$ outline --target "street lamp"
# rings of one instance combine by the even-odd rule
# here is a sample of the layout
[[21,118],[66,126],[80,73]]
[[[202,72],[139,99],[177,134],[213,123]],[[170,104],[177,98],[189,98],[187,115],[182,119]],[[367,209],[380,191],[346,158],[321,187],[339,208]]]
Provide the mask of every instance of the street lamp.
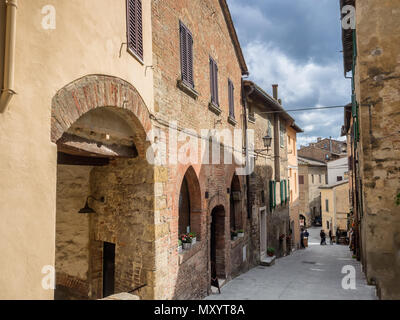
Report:
[[268,148],[267,149],[267,152],[271,146],[272,141],[272,137],[267,134],[266,136],[261,139],[263,139],[264,147]]

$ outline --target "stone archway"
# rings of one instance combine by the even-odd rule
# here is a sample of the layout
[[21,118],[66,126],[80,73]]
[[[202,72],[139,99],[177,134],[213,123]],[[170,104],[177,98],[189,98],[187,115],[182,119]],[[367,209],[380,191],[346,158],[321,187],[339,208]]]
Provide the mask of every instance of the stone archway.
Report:
[[[150,131],[152,127],[150,119],[150,114],[142,98],[136,89],[131,84],[124,80],[116,77],[105,75],[87,75],[70,83],[58,91],[52,100],[51,125],[51,141],[56,143],[71,126],[82,116],[86,113],[97,108],[106,107],[112,108],[116,112],[124,116],[128,115],[127,120],[135,130],[136,147],[142,156],[145,152],[146,133]],[[124,113],[123,110],[129,111]]]
[[[145,257],[152,254],[155,235],[148,226],[154,224],[154,168],[146,159],[146,148],[151,145],[146,138],[146,134],[151,128],[150,115],[141,97],[135,88],[124,80],[109,76],[95,75],[88,75],[69,84],[57,92],[52,102],[51,139],[58,147],[56,236],[56,298],[67,299],[96,299],[113,292],[126,292],[147,282],[149,284],[138,293],[142,298],[149,299],[153,297],[155,284],[149,282],[147,278],[154,272],[154,261]],[[112,249],[112,261],[105,261],[105,248]],[[84,205],[89,206],[91,210],[81,210]]]

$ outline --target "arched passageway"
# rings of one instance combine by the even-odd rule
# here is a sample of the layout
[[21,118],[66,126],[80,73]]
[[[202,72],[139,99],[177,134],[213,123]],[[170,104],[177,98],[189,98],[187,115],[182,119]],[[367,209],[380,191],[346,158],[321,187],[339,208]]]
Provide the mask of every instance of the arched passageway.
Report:
[[[154,234],[145,234],[146,224],[153,224],[154,190],[154,170],[145,157],[145,151],[148,145],[146,141],[146,132],[150,127],[147,109],[136,90],[132,86],[121,79],[105,76],[86,76],[61,89],[53,99],[51,137],[58,149],[56,216],[56,299],[97,299],[118,292],[126,292],[146,282],[146,275],[154,269],[152,261],[145,258],[145,254],[151,253]],[[148,286],[138,293],[144,298],[152,298],[152,288]]]

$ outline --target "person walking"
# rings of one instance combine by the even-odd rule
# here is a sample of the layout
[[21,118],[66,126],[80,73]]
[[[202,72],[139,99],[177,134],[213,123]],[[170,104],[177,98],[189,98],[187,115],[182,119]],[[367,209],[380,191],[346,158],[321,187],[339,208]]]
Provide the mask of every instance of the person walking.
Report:
[[337,228],[336,233],[336,243],[339,244],[340,233],[339,228]]
[[307,229],[305,229],[304,234],[304,244],[307,249],[308,246],[308,242],[309,234]]
[[333,245],[333,237],[332,230],[329,230],[329,232],[330,244]]
[[302,228],[301,230],[300,237],[300,241],[301,249],[305,249],[304,240],[304,232]]
[[326,235],[323,229],[322,229],[320,233],[321,241],[320,245],[326,245]]

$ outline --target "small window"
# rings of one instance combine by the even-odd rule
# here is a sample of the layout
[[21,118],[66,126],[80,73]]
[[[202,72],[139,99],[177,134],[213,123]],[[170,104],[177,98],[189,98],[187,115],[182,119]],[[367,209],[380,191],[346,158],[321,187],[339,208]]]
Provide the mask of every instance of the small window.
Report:
[[311,176],[312,180],[312,184],[314,184],[314,175],[312,174]]
[[325,202],[326,207],[326,211],[329,212],[329,201],[327,198]]
[[285,129],[281,121],[280,126],[280,147],[284,148],[285,146]]
[[228,91],[229,109],[229,115],[231,118],[235,118],[234,109],[234,87],[233,83],[229,78],[228,80]]
[[264,204],[265,204],[265,193],[263,189],[261,192],[261,203]]
[[322,177],[323,176],[319,175],[319,183],[322,183]]
[[342,181],[343,181],[343,177],[341,176],[337,176],[337,182]]
[[183,82],[190,87],[194,89],[193,68],[193,37],[191,33],[187,27],[180,21],[180,45],[181,67],[181,77]]
[[142,0],[127,0],[127,43],[128,51],[139,58],[141,60],[143,60],[143,41],[142,18]]
[[215,61],[210,57],[210,82],[211,98],[211,102],[217,106],[219,106],[218,87],[218,67]]
[[299,175],[299,184],[304,184],[304,176],[303,175]]

